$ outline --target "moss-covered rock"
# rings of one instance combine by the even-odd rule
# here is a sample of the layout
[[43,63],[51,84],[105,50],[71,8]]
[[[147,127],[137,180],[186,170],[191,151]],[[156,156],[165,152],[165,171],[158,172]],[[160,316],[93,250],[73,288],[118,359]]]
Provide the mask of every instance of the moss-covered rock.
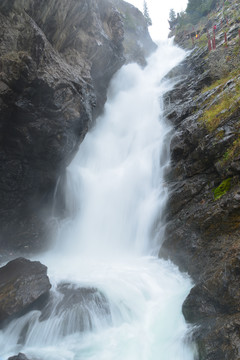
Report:
[[221,182],[221,184],[213,190],[214,195],[214,199],[217,200],[219,199],[229,191],[231,187],[231,178],[228,178]]

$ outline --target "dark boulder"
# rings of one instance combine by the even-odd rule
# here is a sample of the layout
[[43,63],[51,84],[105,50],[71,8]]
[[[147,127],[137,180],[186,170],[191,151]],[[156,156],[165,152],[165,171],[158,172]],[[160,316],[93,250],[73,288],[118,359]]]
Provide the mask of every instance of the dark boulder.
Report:
[[91,316],[91,309],[94,313],[98,312],[99,316],[109,317],[110,313],[109,303],[103,293],[96,288],[88,287],[79,287],[73,284],[67,283],[62,283],[57,286],[56,292],[52,291],[48,302],[46,305],[41,311],[40,321],[43,321],[49,318],[49,317],[60,316],[64,313],[76,310],[76,312],[82,313],[82,317],[87,315],[88,320]]
[[29,360],[26,356],[25,354],[21,353],[17,354],[19,355],[13,356],[8,358],[8,360]]
[[59,284],[56,289],[51,291],[48,299],[43,308],[36,314],[36,311],[30,312],[23,322],[23,326],[17,343],[24,345],[28,339],[28,335],[35,331],[36,328],[35,323],[46,323],[46,328],[51,329],[51,333],[58,338],[79,332],[96,331],[101,325],[101,328],[112,325],[112,320],[109,302],[103,293],[96,288],[90,287],[80,287],[74,284]]
[[36,304],[39,308],[47,296],[51,287],[47,274],[47,267],[36,261],[32,261],[22,258],[18,258],[11,261],[6,265],[0,269],[0,322],[2,323],[11,319],[12,317],[20,315]]
[[197,342],[197,346],[200,360],[210,360],[223,359],[234,360],[239,359],[240,337],[239,338],[240,324],[240,317],[238,313],[234,315],[226,315],[209,318],[201,322],[201,326],[196,329],[194,336],[195,341]]

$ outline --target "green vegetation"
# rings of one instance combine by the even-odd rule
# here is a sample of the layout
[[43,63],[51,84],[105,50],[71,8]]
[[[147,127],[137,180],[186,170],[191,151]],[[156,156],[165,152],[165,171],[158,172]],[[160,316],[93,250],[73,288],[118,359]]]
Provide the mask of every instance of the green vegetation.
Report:
[[237,94],[234,96],[231,92],[225,93],[223,95],[217,103],[206,110],[205,110],[203,114],[198,121],[202,121],[205,125],[208,131],[211,132],[215,130],[217,128],[221,121],[228,117],[235,111],[240,107],[240,89],[239,89]]
[[199,22],[206,23],[208,19],[207,20],[207,15],[214,9],[215,9],[218,2],[217,0],[188,0],[188,2],[187,7],[185,12],[181,12],[176,16],[176,15],[173,9],[170,10],[169,17],[170,22],[178,24],[177,25],[177,31],[185,31],[187,27],[188,28],[191,27],[191,28]]
[[214,200],[218,200],[219,199],[230,190],[231,186],[231,182],[232,178],[228,178],[223,181],[222,182],[218,187],[213,190],[214,196]]
[[208,42],[208,39],[207,34],[203,34],[203,35],[199,37],[198,42],[199,47],[203,47],[207,46]]
[[177,17],[176,18],[176,14],[174,10],[175,9],[171,9],[170,8],[169,17],[170,22],[176,21]]
[[[216,130],[222,120],[226,119],[229,117],[240,108],[240,85],[239,68],[230,73],[222,79],[216,81],[210,86],[204,88],[203,93],[213,89],[216,89],[213,96],[212,96],[206,101],[209,103],[214,100],[215,97],[220,95],[218,102],[206,110],[205,110],[203,114],[199,120],[204,124],[209,132]],[[235,139],[225,152],[220,162],[222,167],[226,167],[232,160],[240,155],[240,119],[235,122]],[[230,91],[225,88],[227,83],[230,79],[233,79],[235,83],[235,87]],[[222,139],[225,134],[225,130],[220,130],[216,132],[215,137],[217,141]]]
[[238,44],[236,40],[236,44],[234,48],[233,53],[235,56],[239,55],[240,51],[240,45],[239,42]]
[[240,155],[240,134],[238,137],[228,149],[225,153],[221,162],[222,167],[223,166],[226,165],[226,164],[234,159],[234,157],[236,157]]
[[233,18],[234,22],[239,21],[240,19],[240,9],[236,10],[233,12]]
[[[202,93],[208,92],[208,91],[218,87],[219,85],[219,88],[217,92],[217,94],[222,92],[223,89],[226,84],[229,80],[233,79],[239,75],[240,71],[240,69],[236,69],[228,74],[223,78],[219,79],[214,82],[209,86],[203,88]],[[239,79],[237,82],[239,83]]]
[[223,130],[221,130],[217,132],[216,137],[218,140],[224,139],[223,138],[225,134],[225,131]]
[[[207,108],[199,119],[206,127],[209,132],[213,131],[217,128],[221,121],[228,117],[236,111],[240,106],[240,78],[236,78],[239,73],[239,69],[237,69],[228,74],[227,76],[222,79],[216,81],[211,85],[204,88],[202,92],[204,93],[211,90],[216,89],[214,93],[211,97],[207,99],[207,104],[210,104],[218,95],[220,99],[213,105]],[[227,82],[233,78],[235,82],[235,88],[230,90],[224,89]]]
[[[222,17],[222,15],[225,20],[225,24],[221,24],[221,32],[227,32],[232,24],[237,22],[240,18],[240,8],[234,7],[233,4],[238,2],[237,0],[233,0],[229,2],[222,0],[188,0],[187,8],[184,12],[178,13],[176,17],[174,9],[170,9],[169,18],[170,30],[172,30],[172,35],[175,35],[177,40],[184,42],[184,46],[187,48],[192,48],[192,42],[187,40],[186,34],[193,36],[194,32],[197,31],[201,35],[206,34],[207,30],[211,32],[213,24],[217,22],[216,18]],[[207,45],[208,41],[204,42],[201,37],[194,43],[198,47],[203,47]],[[218,25],[217,31],[219,31],[219,27]],[[228,24],[226,20],[229,20]],[[185,41],[183,40],[185,35]]]
[[216,7],[217,1],[218,0],[188,0],[188,4],[186,9],[186,13],[191,23],[196,24],[201,18],[205,16]]
[[144,16],[148,26],[151,26],[152,25],[152,21],[150,17],[147,4],[146,0],[144,0],[143,5],[143,14]]

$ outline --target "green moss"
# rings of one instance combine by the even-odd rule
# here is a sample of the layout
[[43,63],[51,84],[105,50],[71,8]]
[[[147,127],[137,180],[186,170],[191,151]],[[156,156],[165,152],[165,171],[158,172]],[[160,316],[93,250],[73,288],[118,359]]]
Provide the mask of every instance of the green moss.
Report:
[[221,161],[221,165],[223,166],[230,162],[236,157],[240,155],[240,136],[238,136],[238,137],[233,143],[227,150],[223,156],[223,159]]
[[240,79],[236,80],[236,85],[234,90],[228,91],[224,91],[224,87],[228,80],[232,79],[233,73],[223,79],[217,81],[205,90],[206,91],[218,87],[217,91],[215,92],[213,96],[207,99],[207,103],[211,103],[211,101],[217,96],[215,95],[221,94],[218,101],[213,105],[207,108],[199,119],[199,121],[203,123],[206,127],[209,132],[214,131],[218,127],[222,120],[226,119],[234,113],[240,106]]
[[202,48],[208,45],[208,39],[207,34],[203,34],[202,37],[201,35],[197,42],[198,46]]
[[224,180],[218,187],[213,190],[214,196],[214,200],[218,200],[219,199],[229,191],[231,187],[231,182],[232,178],[228,178]]
[[216,138],[219,140],[223,139],[224,135],[225,135],[225,131],[223,130],[221,130],[216,133]]
[[240,45],[238,44],[236,44],[234,48],[233,53],[235,56],[239,54],[240,50]]
[[209,86],[204,87],[204,90],[203,88],[202,93],[204,93],[217,87],[220,86],[217,93],[219,93],[223,90],[222,89],[229,80],[239,75],[240,68],[237,69],[231,72],[226,76],[223,78],[219,79],[214,82]]
[[199,120],[200,121],[204,123],[208,131],[211,132],[215,130],[219,125],[221,121],[227,118],[232,114],[240,107],[240,103],[239,96],[234,96],[231,94],[227,94],[222,97],[218,102],[218,103],[210,107],[209,109],[205,110],[203,114]]

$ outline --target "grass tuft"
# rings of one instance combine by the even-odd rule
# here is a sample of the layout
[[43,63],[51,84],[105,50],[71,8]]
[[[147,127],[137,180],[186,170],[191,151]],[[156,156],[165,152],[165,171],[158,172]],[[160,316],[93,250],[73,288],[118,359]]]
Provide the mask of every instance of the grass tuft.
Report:
[[219,199],[229,191],[231,187],[231,182],[232,178],[227,178],[217,187],[213,190],[214,196],[214,200],[218,200]]

